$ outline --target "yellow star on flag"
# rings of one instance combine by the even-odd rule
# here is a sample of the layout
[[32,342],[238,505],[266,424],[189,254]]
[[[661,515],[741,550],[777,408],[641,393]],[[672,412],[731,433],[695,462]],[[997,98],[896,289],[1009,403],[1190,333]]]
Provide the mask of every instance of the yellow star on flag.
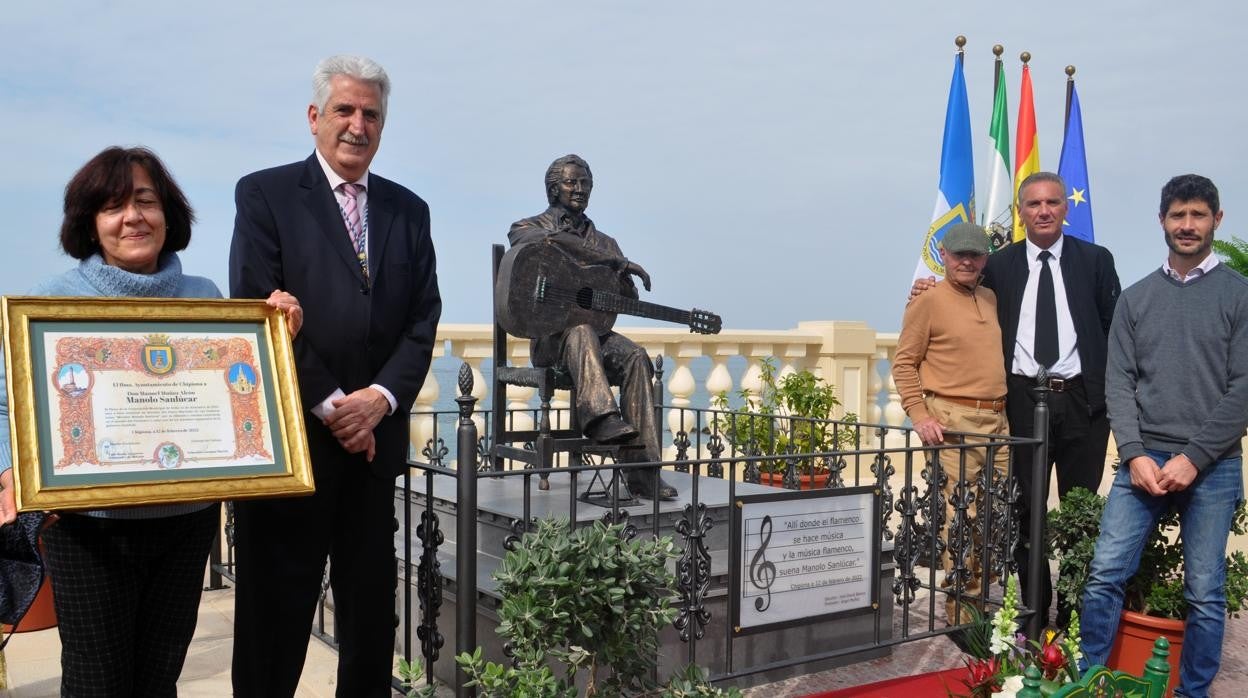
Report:
[[1072,194],[1066,198],[1073,202],[1076,207],[1081,203],[1086,203],[1084,196],[1086,190],[1081,190],[1072,187]]

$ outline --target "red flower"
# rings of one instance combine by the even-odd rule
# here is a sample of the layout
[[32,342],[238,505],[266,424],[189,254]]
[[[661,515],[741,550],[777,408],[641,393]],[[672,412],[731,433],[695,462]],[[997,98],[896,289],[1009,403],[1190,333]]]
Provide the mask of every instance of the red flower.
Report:
[[1061,646],[1052,640],[1052,635],[1041,648],[1038,658],[1039,666],[1045,678],[1051,680],[1055,679],[1066,665],[1066,658]]
[[981,697],[988,698],[992,692],[1001,690],[1002,684],[1002,678],[1000,674],[1000,664],[996,658],[972,660],[964,658],[964,662],[968,669],[968,677],[962,681],[971,691],[971,695],[977,698]]

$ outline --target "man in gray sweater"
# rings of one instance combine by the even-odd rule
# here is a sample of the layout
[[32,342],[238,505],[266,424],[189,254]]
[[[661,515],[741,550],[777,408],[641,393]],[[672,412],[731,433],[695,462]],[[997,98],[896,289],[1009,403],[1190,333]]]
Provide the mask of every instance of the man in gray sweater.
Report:
[[1106,504],[1083,602],[1082,647],[1085,665],[1104,664],[1109,654],[1122,608],[1125,584],[1136,571],[1142,549],[1158,518],[1172,507],[1180,511],[1185,571],[1184,595],[1189,605],[1176,696],[1206,696],[1219,667],[1226,615],[1225,580],[1225,549],[1236,505],[1243,498],[1241,440],[1248,423],[1248,281],[1210,254],[1215,231],[1222,218],[1217,189],[1209,179],[1194,174],[1172,178],[1161,191],[1160,220],[1170,252],[1162,267],[1124,291],[1117,305],[1110,334],[1106,392],[1110,421],[1122,463]]

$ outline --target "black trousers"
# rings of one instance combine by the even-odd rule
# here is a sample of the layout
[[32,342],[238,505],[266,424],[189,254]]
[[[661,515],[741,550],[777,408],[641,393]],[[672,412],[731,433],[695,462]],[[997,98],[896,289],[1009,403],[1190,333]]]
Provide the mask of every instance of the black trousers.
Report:
[[[1052,468],[1056,467],[1059,498],[1077,486],[1096,492],[1102,479],[1110,426],[1105,409],[1090,413],[1085,385],[1077,379],[1066,391],[1049,393],[1048,463],[1043,470],[1043,480],[1037,483],[1033,478],[1033,451],[1029,448],[1015,449],[1014,471],[1018,479],[1021,499],[1018,507],[1021,519],[1019,544],[1014,551],[1024,600],[1033,581],[1029,577],[1028,566],[1031,493],[1036,486],[1047,488]],[[1012,434],[1029,438],[1034,435],[1035,381],[1027,377],[1012,374],[1008,377],[1007,414]],[[1038,580],[1041,587],[1041,601],[1040,614],[1043,624],[1048,624],[1048,610],[1052,602],[1052,582],[1049,574]],[[1058,622],[1063,628],[1070,612],[1059,599]]]
[[176,686],[196,624],[209,551],[220,521],[218,504],[204,510],[180,516],[137,520],[103,519],[67,513],[41,534],[52,583],[62,649],[62,697],[96,696],[113,698],[177,696]]
[[235,504],[237,578],[232,682],[235,697],[276,698],[294,695],[302,671],[327,557],[335,611],[335,634],[340,645],[336,693],[341,698],[391,697],[390,681],[394,646],[396,569],[394,539],[394,480],[376,476],[362,456],[333,453],[333,458],[317,458],[327,448],[342,450],[326,429],[314,428],[308,430],[316,492],[308,497],[240,502]]

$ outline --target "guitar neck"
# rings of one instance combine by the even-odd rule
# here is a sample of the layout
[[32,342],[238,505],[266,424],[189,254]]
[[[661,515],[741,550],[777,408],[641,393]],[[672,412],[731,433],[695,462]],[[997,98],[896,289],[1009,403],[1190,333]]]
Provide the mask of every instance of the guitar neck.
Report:
[[592,296],[592,309],[605,312],[629,315],[687,325],[691,325],[692,318],[689,311],[633,299],[619,294],[594,289]]

